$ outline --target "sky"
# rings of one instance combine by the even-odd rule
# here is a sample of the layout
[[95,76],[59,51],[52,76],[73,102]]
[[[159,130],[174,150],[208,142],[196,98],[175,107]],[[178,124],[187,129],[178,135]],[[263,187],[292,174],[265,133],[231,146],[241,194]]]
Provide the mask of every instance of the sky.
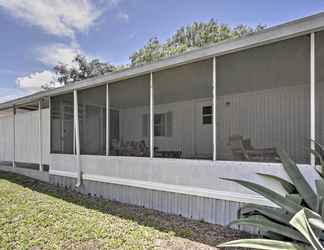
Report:
[[190,24],[196,21],[208,21],[212,18],[220,22],[235,26],[239,24],[254,26],[262,24],[268,27],[324,11],[324,0],[218,0],[9,0],[0,0],[0,102],[2,102],[38,91],[43,84],[56,80],[52,68],[59,63],[71,64],[74,56],[80,53],[91,59],[96,58],[114,64],[129,64],[129,56],[144,45],[150,37],[158,37],[160,41],[165,41],[181,26]]

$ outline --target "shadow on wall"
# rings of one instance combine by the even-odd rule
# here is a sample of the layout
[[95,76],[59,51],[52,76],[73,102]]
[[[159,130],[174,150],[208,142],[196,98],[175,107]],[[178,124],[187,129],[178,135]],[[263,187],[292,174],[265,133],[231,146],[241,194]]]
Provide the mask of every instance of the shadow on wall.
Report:
[[247,236],[247,234],[234,230],[224,228],[223,226],[211,224],[200,221],[191,220],[177,215],[171,215],[137,206],[119,203],[119,202],[105,200],[100,198],[80,194],[77,190],[73,190],[56,186],[16,174],[0,171],[0,179],[4,179],[11,182],[41,193],[81,206],[125,219],[134,221],[141,225],[154,228],[160,231],[167,232],[172,232],[176,236],[184,238],[211,246],[215,247],[226,239],[237,239],[243,236]]

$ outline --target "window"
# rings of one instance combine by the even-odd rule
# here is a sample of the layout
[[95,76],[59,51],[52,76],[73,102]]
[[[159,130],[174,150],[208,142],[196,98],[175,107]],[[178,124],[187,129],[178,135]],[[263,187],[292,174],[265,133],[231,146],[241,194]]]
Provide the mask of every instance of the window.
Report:
[[208,124],[212,124],[212,106],[204,106],[202,109],[202,122],[205,126],[206,123],[206,125]]
[[166,132],[166,114],[158,114],[154,115],[154,136],[165,136]]
[[[154,116],[154,136],[163,137],[171,137],[172,135],[172,112],[166,112],[168,113],[164,113],[156,114]],[[149,114],[144,114],[143,117],[143,136],[147,137],[149,134]]]

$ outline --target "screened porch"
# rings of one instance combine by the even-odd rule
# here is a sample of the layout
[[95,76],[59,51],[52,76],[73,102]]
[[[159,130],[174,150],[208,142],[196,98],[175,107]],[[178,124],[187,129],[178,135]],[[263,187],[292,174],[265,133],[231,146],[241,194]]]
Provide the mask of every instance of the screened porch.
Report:
[[[77,91],[76,98],[72,93],[64,96],[55,96],[51,98],[52,123],[52,152],[71,154],[75,153],[75,135],[73,131],[73,104],[77,100],[80,141],[80,153],[84,155],[97,155],[168,158],[232,161],[278,162],[277,148],[285,149],[298,163],[310,163],[311,113],[311,39],[309,34],[275,43],[186,64],[115,82],[100,86]],[[323,75],[320,69],[323,59],[323,31],[315,34],[316,48],[316,107],[319,111],[323,105]],[[321,112],[316,112],[316,138],[321,142],[323,137]]]

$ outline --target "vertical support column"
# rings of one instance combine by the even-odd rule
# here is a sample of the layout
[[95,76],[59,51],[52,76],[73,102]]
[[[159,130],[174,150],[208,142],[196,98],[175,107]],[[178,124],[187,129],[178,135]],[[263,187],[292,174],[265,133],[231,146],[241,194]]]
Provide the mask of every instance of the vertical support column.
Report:
[[109,85],[107,82],[106,87],[106,156],[109,156],[110,146],[110,128],[110,107],[109,90]]
[[43,158],[42,155],[43,154],[42,149],[42,114],[41,105],[41,101],[40,99],[38,103],[39,119],[39,158],[40,156],[39,161],[39,171],[43,171],[42,158]]
[[16,140],[15,136],[16,128],[15,124],[16,116],[16,108],[14,105],[13,110],[13,150],[12,148],[13,152],[12,153],[13,157],[12,162],[12,167],[15,168],[16,166],[16,162],[15,164],[16,158]]
[[213,73],[212,94],[213,101],[212,104],[212,118],[213,118],[212,123],[213,129],[212,127],[213,143],[213,161],[216,161],[217,155],[217,133],[216,114],[216,58],[214,55],[213,60]]
[[150,75],[150,125],[150,158],[153,158],[154,156],[154,94],[153,77],[153,72],[151,72]]
[[[310,103],[310,133],[311,145],[310,145],[312,150],[315,150],[315,142],[314,142],[316,138],[316,121],[315,117],[316,109],[315,95],[316,89],[315,83],[316,85],[315,78],[315,33],[311,33],[310,42]],[[316,161],[315,154],[311,154],[311,165],[315,167]]]
[[80,140],[79,135],[80,137],[79,130],[79,126],[78,107],[78,95],[77,90],[74,90],[73,94],[74,98],[74,125],[75,137],[76,159],[77,169],[78,173],[76,186],[79,187],[81,184],[81,175],[80,156]]
[[49,144],[50,148],[48,153],[52,153],[52,128],[51,130],[52,122],[52,117],[51,102],[51,96],[48,97],[49,105],[49,115],[50,119],[49,124],[49,132],[48,130],[49,136]]

